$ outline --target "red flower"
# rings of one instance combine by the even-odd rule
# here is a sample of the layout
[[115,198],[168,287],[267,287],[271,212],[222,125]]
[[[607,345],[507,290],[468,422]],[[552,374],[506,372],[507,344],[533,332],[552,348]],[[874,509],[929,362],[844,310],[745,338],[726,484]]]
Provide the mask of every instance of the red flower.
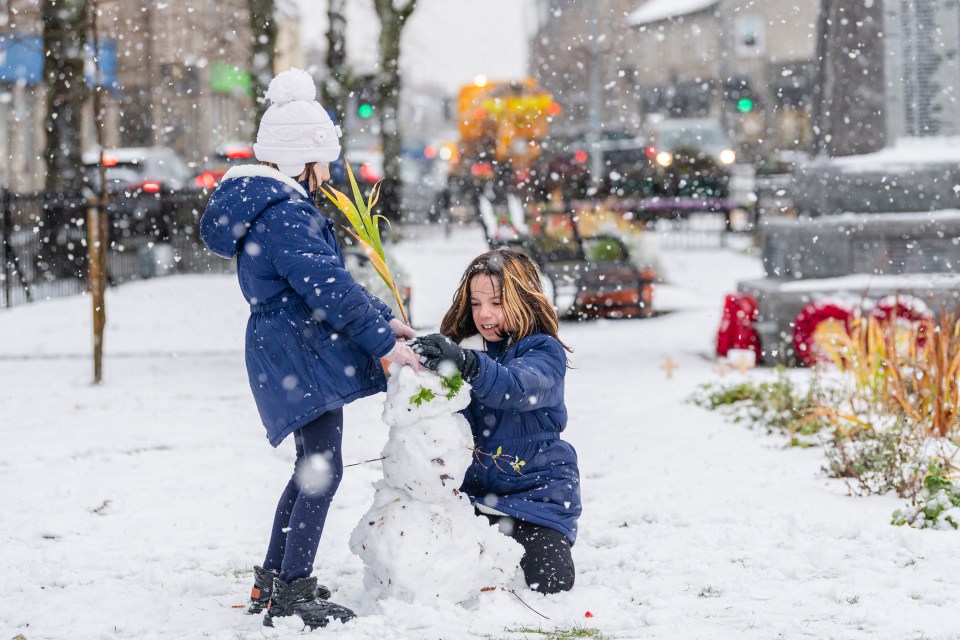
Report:
[[[922,323],[928,323],[933,321],[933,314],[923,301],[911,295],[889,295],[876,304],[870,315],[884,324],[894,318],[899,321],[911,324]],[[925,343],[925,335],[924,330],[928,325],[923,324],[920,329],[917,339],[917,345],[922,348]]]
[[881,300],[871,312],[872,316],[883,322],[895,317],[912,323],[932,320],[933,316],[929,309],[924,302],[910,295],[891,295]]
[[855,314],[853,307],[839,301],[811,301],[798,314],[795,319],[793,333],[795,351],[798,358],[805,366],[811,367],[815,365],[820,356],[814,350],[813,337],[817,328],[822,322],[832,319],[842,322],[848,331]]

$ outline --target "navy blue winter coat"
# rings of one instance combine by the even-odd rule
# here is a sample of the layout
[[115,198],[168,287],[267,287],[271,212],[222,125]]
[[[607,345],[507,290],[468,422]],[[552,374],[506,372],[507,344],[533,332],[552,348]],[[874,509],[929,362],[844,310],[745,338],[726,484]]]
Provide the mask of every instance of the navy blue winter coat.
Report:
[[246,331],[246,363],[250,385],[270,443],[276,447],[286,436],[323,413],[386,388],[385,376],[378,358],[390,352],[397,339],[389,324],[390,308],[359,285],[345,269],[333,222],[320,214],[306,193],[305,183],[301,184],[268,167],[254,165],[230,169],[211,197],[200,223],[201,238],[210,250],[226,259],[236,255],[240,289],[252,308]]
[[[564,402],[564,380],[566,369],[566,352],[557,340],[545,334],[533,334],[511,345],[506,342],[487,343],[487,352],[476,351],[479,367],[472,385],[471,403],[464,412],[471,426],[475,443],[481,453],[476,455],[466,474],[462,488],[474,502],[523,521],[555,529],[565,534],[572,544],[576,541],[578,519],[581,512],[580,483],[576,452],[570,444],[560,439],[560,433],[566,428],[567,414]],[[495,461],[483,453],[495,455],[499,449],[513,461],[515,456],[526,463],[516,472],[506,460]]]

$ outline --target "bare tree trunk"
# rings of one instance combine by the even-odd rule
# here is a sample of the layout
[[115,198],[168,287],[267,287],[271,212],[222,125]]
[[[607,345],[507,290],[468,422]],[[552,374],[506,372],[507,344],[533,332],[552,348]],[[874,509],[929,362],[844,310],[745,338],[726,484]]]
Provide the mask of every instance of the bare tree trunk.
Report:
[[327,11],[329,26],[327,33],[327,49],[326,56],[327,76],[322,86],[322,103],[325,109],[335,109],[336,121],[342,125],[344,121],[347,109],[347,94],[351,79],[346,62],[346,20],[345,16],[346,0],[328,0]]
[[86,95],[86,85],[84,77],[84,49],[86,33],[87,0],[43,0],[42,5],[44,60],[44,74],[47,91],[47,106],[45,123],[46,143],[44,154],[47,170],[46,189],[79,189],[82,185],[81,134],[82,111]]
[[257,107],[257,113],[255,124],[258,124],[268,106],[267,101],[263,99],[270,82],[274,75],[274,62],[276,49],[277,29],[275,18],[275,7],[274,0],[249,0],[249,6],[251,34],[251,60],[250,64],[253,96]]
[[403,208],[400,169],[402,146],[402,132],[399,121],[399,105],[402,82],[399,63],[400,59],[400,44],[403,29],[416,6],[418,0],[407,0],[406,4],[395,0],[375,0],[376,11],[381,24],[379,81],[378,86],[379,118],[384,159],[384,181],[382,187],[385,215],[392,220],[398,220]]

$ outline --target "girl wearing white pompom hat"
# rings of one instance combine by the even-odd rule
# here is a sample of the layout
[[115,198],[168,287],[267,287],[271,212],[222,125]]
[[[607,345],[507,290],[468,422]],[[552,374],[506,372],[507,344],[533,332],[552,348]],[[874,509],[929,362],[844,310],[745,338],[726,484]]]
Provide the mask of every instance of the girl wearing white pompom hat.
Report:
[[311,628],[325,626],[330,619],[350,620],[354,612],[326,600],[331,593],[311,575],[329,505],[342,475],[343,404],[387,389],[379,358],[420,369],[418,356],[402,341],[416,337],[412,329],[393,316],[387,305],[356,283],[345,268],[333,221],[322,215],[311,196],[329,176],[329,164],[340,156],[340,130],[317,100],[314,82],[304,70],[290,69],[274,77],[266,93],[271,105],[260,122],[254,153],[261,164],[236,167],[227,172],[211,197],[200,223],[201,237],[210,250],[226,259],[236,257],[240,288],[252,309],[246,332],[246,364],[250,385],[270,443],[275,447],[293,433],[297,455],[294,471],[277,505],[268,549],[262,566],[256,566],[249,613],[257,613],[268,607],[263,624],[272,627],[274,618],[297,615]]

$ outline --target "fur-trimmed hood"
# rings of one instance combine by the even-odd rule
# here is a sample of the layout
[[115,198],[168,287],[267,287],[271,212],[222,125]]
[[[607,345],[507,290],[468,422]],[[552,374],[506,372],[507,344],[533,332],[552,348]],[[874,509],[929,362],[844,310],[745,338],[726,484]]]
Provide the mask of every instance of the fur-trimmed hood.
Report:
[[212,194],[200,223],[200,237],[211,251],[224,258],[231,258],[235,256],[253,221],[269,208],[288,200],[293,201],[308,200],[309,196],[304,185],[274,169],[264,165],[245,165],[231,168],[223,177],[221,183]]

